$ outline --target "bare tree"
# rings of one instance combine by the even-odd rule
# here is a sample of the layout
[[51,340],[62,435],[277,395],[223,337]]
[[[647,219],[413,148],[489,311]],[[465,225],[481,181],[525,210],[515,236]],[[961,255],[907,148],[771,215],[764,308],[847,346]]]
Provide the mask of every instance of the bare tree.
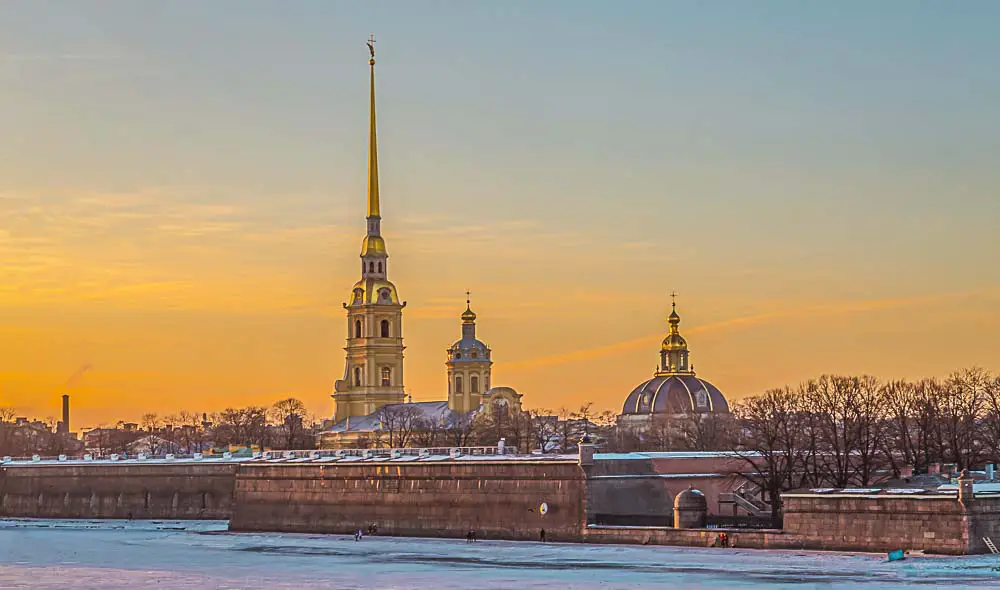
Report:
[[799,469],[804,437],[801,428],[802,424],[803,394],[799,391],[786,388],[770,390],[761,395],[749,398],[736,405],[734,409],[742,427],[741,435],[736,453],[746,467],[739,474],[756,485],[768,496],[773,519],[777,519],[780,511],[780,492],[792,487],[796,473]]
[[397,448],[406,447],[409,442],[414,431],[423,416],[419,409],[409,404],[396,404],[383,407],[379,412],[380,429],[387,437],[387,443],[390,448]]
[[305,425],[307,413],[304,403],[296,398],[288,398],[276,402],[271,409],[271,418],[273,423],[277,425],[282,436],[282,442],[286,449],[305,448],[315,446],[311,436],[307,436]]

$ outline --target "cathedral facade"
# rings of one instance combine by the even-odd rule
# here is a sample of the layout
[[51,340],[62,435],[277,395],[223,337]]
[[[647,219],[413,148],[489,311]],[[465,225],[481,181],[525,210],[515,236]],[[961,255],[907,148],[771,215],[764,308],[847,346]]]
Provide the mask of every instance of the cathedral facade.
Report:
[[361,278],[352,287],[348,302],[343,304],[346,314],[345,370],[342,378],[336,381],[332,395],[335,405],[330,427],[319,435],[320,448],[343,448],[367,444],[385,444],[384,433],[394,427],[390,422],[411,421],[410,428],[450,428],[467,423],[481,412],[521,410],[521,395],[511,387],[491,387],[492,351],[476,334],[476,317],[467,292],[466,309],[461,315],[461,337],[448,348],[445,367],[448,381],[447,400],[411,403],[404,388],[404,351],[402,321],[406,302],[400,300],[396,287],[388,278],[388,255],[385,241],[381,234],[381,207],[379,189],[375,104],[374,48],[370,42],[370,114],[366,232],[361,249]]

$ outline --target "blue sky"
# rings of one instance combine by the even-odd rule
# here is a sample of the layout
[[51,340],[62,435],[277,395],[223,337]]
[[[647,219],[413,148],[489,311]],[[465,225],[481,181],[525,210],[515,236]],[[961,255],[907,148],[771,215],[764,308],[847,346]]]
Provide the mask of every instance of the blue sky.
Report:
[[[492,345],[515,363],[642,337],[660,331],[666,292],[677,288],[695,326],[780,308],[981,293],[965,308],[982,312],[946,322],[965,326],[963,358],[997,351],[986,328],[998,322],[992,307],[997,278],[1000,149],[999,4],[992,2],[584,2],[86,1],[2,0],[0,12],[0,205],[10,221],[0,255],[9,268],[5,304],[51,316],[50,307],[73,304],[81,318],[97,312],[56,291],[88,292],[87,305],[226,313],[235,297],[262,317],[288,308],[326,318],[325,330],[339,335],[339,303],[353,280],[364,211],[368,33],[376,33],[382,209],[395,280],[416,311],[411,325],[414,385],[432,399],[443,385],[440,354],[456,328],[448,315],[467,287],[476,291],[482,317],[513,318],[495,329]],[[794,368],[767,378],[731,359],[748,342],[735,336],[702,349],[722,385],[741,394],[804,377],[823,363],[789,359]],[[801,349],[830,339],[831,325],[786,330],[775,326],[747,341]],[[546,374],[509,374],[558,406],[570,397],[548,392],[570,372],[580,383],[593,379],[562,363]],[[651,365],[655,342],[614,361],[624,373],[599,387],[628,389]],[[907,332],[878,345],[906,359],[933,353],[912,344],[937,329]],[[899,360],[862,368],[896,374],[938,374],[916,361]],[[341,362],[336,345],[303,391],[336,378]],[[585,387],[585,394],[614,405],[617,394]],[[536,347],[518,346],[526,330],[543,332]],[[829,358],[831,344],[816,344],[817,357]],[[914,307],[905,326],[924,321]],[[828,363],[851,368],[854,356]],[[93,356],[114,355],[95,343]]]

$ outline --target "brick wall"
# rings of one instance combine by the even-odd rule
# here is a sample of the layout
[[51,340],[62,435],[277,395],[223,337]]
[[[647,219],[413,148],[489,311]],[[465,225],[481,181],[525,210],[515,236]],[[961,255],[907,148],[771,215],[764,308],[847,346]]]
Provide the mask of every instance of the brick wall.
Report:
[[19,517],[59,518],[122,518],[151,519],[227,519],[231,517],[236,464],[151,464],[147,465],[62,465],[6,466],[0,471],[0,515]]
[[[231,524],[231,530],[349,533],[375,523],[382,534],[413,536],[462,537],[473,528],[480,538],[536,539],[543,527],[549,540],[580,541],[586,490],[584,471],[575,462],[531,461],[463,462],[444,461],[431,463],[338,464],[243,464],[238,475],[235,493],[236,508]],[[543,516],[538,509],[544,501],[549,511]]]

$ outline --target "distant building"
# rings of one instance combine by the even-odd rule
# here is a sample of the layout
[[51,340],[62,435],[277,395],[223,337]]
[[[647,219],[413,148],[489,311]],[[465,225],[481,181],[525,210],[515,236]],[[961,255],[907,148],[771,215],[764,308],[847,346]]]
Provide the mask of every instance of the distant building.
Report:
[[668,335],[662,341],[659,365],[653,377],[636,386],[627,397],[618,420],[620,426],[640,430],[647,428],[655,417],[667,417],[694,414],[729,414],[729,403],[720,390],[709,382],[696,376],[693,366],[690,362],[687,342],[679,332],[680,319],[674,302],[668,320],[670,326]]

